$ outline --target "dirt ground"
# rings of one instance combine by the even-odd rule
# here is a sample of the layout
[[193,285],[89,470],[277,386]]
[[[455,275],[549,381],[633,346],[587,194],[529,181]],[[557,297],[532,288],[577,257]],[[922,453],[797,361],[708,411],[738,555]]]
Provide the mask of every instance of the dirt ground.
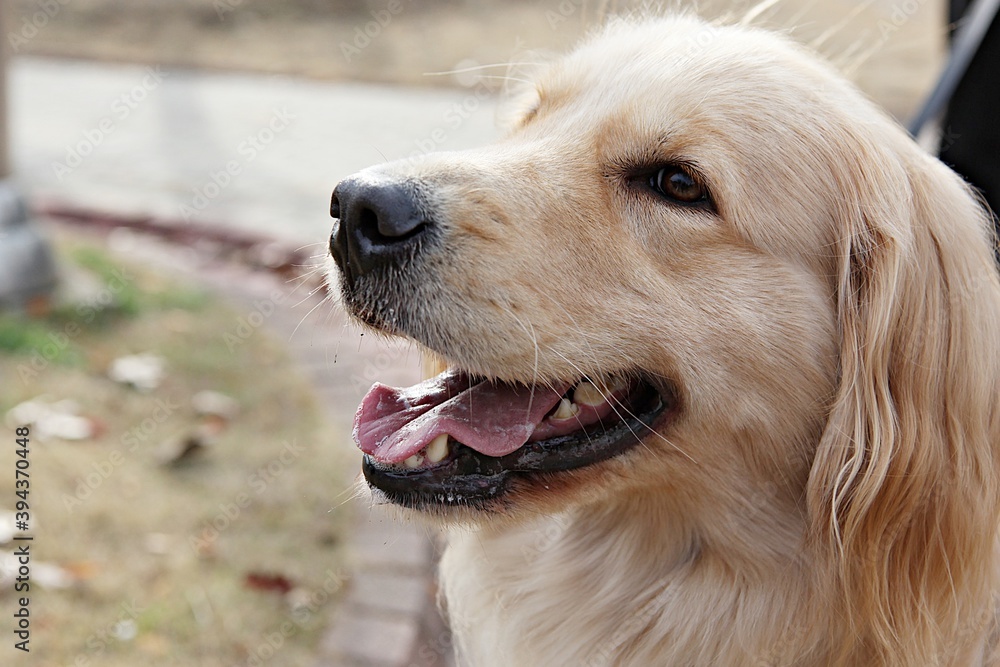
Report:
[[[544,0],[540,2],[485,0],[366,0],[358,3],[341,0],[79,0],[67,1],[13,0],[9,40],[14,53],[85,58],[216,69],[282,73],[337,80],[356,80],[423,85],[453,85],[466,75],[437,76],[431,74],[477,65],[539,59],[546,53],[564,50],[609,13],[622,12],[639,3],[604,0]],[[785,0],[762,12],[758,23],[790,32],[796,38],[809,43],[822,36],[820,50],[842,65],[866,91],[899,116],[909,114],[928,89],[941,64],[945,41],[944,0]],[[695,5],[705,17],[743,16],[758,3],[745,0],[703,0],[697,3],[678,1],[664,4],[688,10]],[[503,76],[502,67],[490,73]]]

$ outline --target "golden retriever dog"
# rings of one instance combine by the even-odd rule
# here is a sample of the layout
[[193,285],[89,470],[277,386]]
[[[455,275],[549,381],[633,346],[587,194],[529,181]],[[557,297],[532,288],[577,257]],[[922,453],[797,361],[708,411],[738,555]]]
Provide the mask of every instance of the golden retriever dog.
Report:
[[576,51],[539,68],[518,102],[519,113],[508,133],[493,146],[374,166],[341,182],[333,193],[331,250],[343,303],[353,316],[376,331],[409,339],[447,364],[442,374],[404,390],[375,384],[358,409],[354,433],[375,501],[393,503],[447,525],[448,544],[440,565],[443,598],[464,666],[978,666],[999,664],[997,531],[1000,482],[1000,290],[987,214],[961,178],[917,146],[897,124],[806,48],[752,27],[709,24],[682,16],[649,20],[615,19]]

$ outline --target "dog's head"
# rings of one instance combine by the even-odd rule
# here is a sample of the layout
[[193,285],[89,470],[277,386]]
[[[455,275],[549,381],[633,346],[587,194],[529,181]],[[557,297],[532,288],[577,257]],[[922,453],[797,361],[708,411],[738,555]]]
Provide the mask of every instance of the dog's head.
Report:
[[[900,128],[825,64],[800,47],[764,32],[677,18],[640,23],[618,22],[568,56],[540,70],[513,130],[493,146],[372,167],[340,183],[334,191],[332,248],[344,303],[354,316],[379,331],[410,338],[445,361],[448,371],[409,390],[375,386],[358,410],[355,433],[369,484],[397,504],[466,516],[517,516],[598,502],[654,501],[707,546],[750,530],[764,530],[771,545],[797,545],[811,536],[845,559],[857,555],[879,572],[899,567],[910,591],[993,539],[968,533],[996,519],[996,449],[1000,435],[996,406],[1000,365],[1000,288],[992,262],[985,215],[958,177],[918,149]],[[871,614],[892,617],[911,611],[885,609],[886,595],[873,594]],[[935,544],[916,561],[907,560],[922,540]]]
[[[756,33],[735,32],[685,20],[615,28],[539,74],[516,126],[501,142],[483,149],[373,167],[340,183],[334,193],[332,251],[341,273],[342,296],[351,313],[378,330],[410,337],[445,360],[450,370],[427,384],[402,392],[376,387],[359,410],[356,436],[366,453],[366,477],[394,501],[418,507],[453,505],[500,510],[577,495],[593,497],[616,485],[670,484],[688,468],[719,477],[718,458],[735,473],[749,466],[769,479],[792,468],[801,484],[836,383],[835,251],[838,198],[833,123],[855,120],[837,117],[818,96],[854,95],[818,65],[787,67],[795,52]],[[766,448],[732,450],[733,435],[746,442],[774,441]]]

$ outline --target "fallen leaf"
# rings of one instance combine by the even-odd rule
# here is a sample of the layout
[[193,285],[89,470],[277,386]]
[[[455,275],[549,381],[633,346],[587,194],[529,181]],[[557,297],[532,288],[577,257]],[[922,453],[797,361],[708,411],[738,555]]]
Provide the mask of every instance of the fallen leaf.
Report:
[[246,574],[244,583],[249,588],[257,590],[275,592],[285,595],[294,588],[293,582],[285,576],[279,574],[256,572],[251,572]]

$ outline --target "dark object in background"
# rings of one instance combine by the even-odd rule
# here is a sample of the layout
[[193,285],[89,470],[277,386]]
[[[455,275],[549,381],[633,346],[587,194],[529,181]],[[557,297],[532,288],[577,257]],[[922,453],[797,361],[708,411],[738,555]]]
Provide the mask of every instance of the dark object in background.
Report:
[[30,222],[24,204],[10,180],[0,180],[0,309],[10,309],[24,311],[31,315],[45,315],[51,304],[52,294],[56,284],[56,267],[49,245]]
[[[953,94],[943,121],[940,158],[962,175],[974,186],[982,192],[994,213],[994,219],[1000,234],[1000,220],[996,217],[1000,208],[1000,20],[994,19]],[[949,0],[949,19],[953,26],[964,17],[972,0]]]

